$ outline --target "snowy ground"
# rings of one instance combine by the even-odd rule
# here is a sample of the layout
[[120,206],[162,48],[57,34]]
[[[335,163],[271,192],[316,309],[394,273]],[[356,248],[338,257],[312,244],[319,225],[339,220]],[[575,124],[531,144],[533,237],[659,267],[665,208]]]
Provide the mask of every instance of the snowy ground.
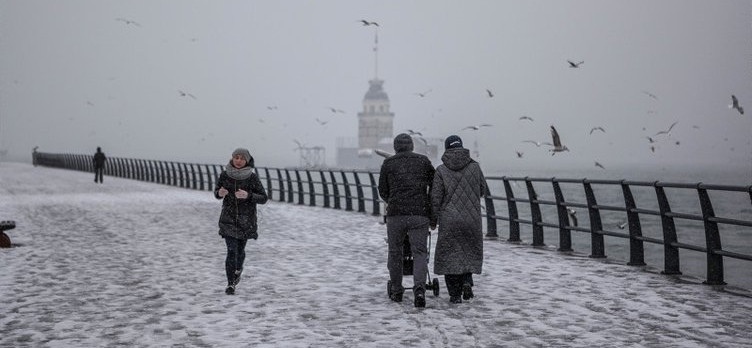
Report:
[[15,220],[19,227],[8,232],[16,247],[0,251],[0,347],[71,347],[148,346],[204,347],[227,346],[281,347],[488,347],[587,346],[638,347],[752,347],[752,297],[742,296],[635,268],[498,241],[486,241],[484,273],[476,277],[475,300],[450,305],[442,276],[440,297],[428,296],[426,309],[414,309],[410,291],[401,304],[387,299],[385,228],[375,216],[274,202],[261,207],[260,240],[248,242],[246,269],[235,296],[224,295],[224,244],[215,229],[221,203],[209,193],[107,177],[103,186],[94,184],[92,174],[13,163],[0,163],[0,220]]

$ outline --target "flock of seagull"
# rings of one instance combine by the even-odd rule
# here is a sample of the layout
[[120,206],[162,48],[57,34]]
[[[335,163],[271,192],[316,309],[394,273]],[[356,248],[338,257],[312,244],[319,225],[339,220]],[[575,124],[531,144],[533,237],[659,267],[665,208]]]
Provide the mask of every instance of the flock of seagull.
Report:
[[[544,145],[550,147],[548,150],[553,157],[556,153],[569,151],[568,147],[562,143],[560,135],[554,125],[550,125],[550,130],[551,142],[544,142],[533,140],[523,140],[522,143],[529,143],[533,144],[537,147]],[[655,152],[656,137],[663,135],[670,137],[672,129],[676,126],[678,122],[674,122],[665,130],[659,131],[651,136],[645,136],[649,142],[651,151]],[[728,107],[737,111],[740,115],[744,115],[744,110],[735,95],[731,95],[732,102]],[[484,124],[470,125],[463,128],[459,131],[478,131],[483,128],[494,126],[485,122]],[[428,144],[421,132],[409,129],[408,128],[407,133],[417,138],[427,145]],[[363,26],[369,26],[380,27],[378,22],[362,19],[357,21]],[[577,69],[583,65],[584,61],[579,61],[567,60],[569,68]],[[116,18],[117,21],[130,25],[141,27],[138,22],[124,18]],[[330,106],[324,107],[334,114],[345,114],[345,110]],[[197,99],[195,95],[178,89],[179,96],[188,98]],[[424,99],[433,89],[429,89],[422,92],[416,92],[414,95]],[[602,126],[591,127],[589,134],[591,135],[596,131],[606,133],[606,131]],[[650,92],[642,90],[643,93],[654,100],[658,100],[658,96]],[[522,121],[534,122],[534,118],[524,115],[518,118]],[[484,89],[488,98],[494,98],[495,94],[491,89]],[[325,125],[330,121],[317,118],[314,120],[321,126]],[[518,150],[515,150],[517,158],[523,158],[524,153]],[[594,165],[599,168],[606,169],[603,165],[595,160]],[[276,110],[277,106],[267,106],[267,110]],[[680,144],[680,141],[675,141],[676,146]],[[296,141],[299,148],[301,145]],[[261,118],[259,121],[264,122]]]

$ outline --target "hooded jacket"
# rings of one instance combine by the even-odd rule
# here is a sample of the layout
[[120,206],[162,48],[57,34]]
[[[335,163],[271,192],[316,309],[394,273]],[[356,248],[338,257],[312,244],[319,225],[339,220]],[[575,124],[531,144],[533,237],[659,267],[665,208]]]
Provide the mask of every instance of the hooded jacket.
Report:
[[[268,198],[263,186],[257,175],[253,172],[247,179],[234,179],[228,175],[226,171],[223,171],[217,180],[214,190],[214,194],[215,198],[223,200],[222,205],[222,209],[218,223],[219,229],[219,234],[224,237],[228,236],[240,239],[257,239],[257,204],[265,204]],[[244,199],[235,198],[235,191],[242,189],[248,192],[248,198]],[[218,190],[223,187],[229,191],[227,195],[223,198],[219,197]]]
[[483,245],[482,222],[480,199],[487,191],[486,181],[479,164],[470,157],[468,148],[452,148],[446,150],[442,158],[443,164],[438,167],[433,181],[431,197],[434,215],[434,219],[438,221],[438,235],[435,254],[434,267],[434,273],[441,275],[446,274],[481,273],[483,260]]
[[386,216],[418,215],[431,218],[430,191],[435,170],[430,160],[425,155],[414,153],[412,140],[409,135],[401,134],[395,138],[394,146],[396,154],[384,160],[381,167],[380,172],[378,189],[380,197],[387,203]]

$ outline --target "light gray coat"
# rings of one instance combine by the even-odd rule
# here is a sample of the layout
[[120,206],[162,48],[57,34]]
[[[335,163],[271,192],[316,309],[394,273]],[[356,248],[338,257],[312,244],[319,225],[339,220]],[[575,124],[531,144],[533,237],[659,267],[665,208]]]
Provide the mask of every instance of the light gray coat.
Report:
[[480,198],[487,192],[486,182],[479,164],[470,158],[469,150],[462,148],[453,148],[445,151],[442,160],[443,164],[437,168],[434,178],[431,196],[433,212],[437,215],[438,227],[438,235],[434,263],[434,273],[438,275],[471,273],[480,274],[482,270],[483,256],[483,240]]

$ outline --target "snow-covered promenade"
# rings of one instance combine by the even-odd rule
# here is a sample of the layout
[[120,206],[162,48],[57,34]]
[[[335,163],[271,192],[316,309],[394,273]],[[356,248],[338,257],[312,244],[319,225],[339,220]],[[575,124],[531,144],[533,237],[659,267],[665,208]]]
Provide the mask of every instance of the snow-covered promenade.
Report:
[[[273,347],[533,347],[566,346],[585,347],[752,347],[752,297],[742,296],[633,267],[497,241],[486,241],[484,273],[476,278],[475,299],[459,304],[449,304],[443,277],[439,277],[440,297],[428,296],[426,309],[413,308],[411,291],[400,304],[389,301],[387,294],[385,227],[372,215],[270,201],[260,208],[259,240],[248,242],[245,273],[235,296],[224,295],[224,242],[217,234],[216,224],[221,204],[209,193],[109,177],[100,185],[94,183],[93,174],[14,163],[0,163],[0,220],[15,220],[17,228],[7,232],[16,247],[0,250],[0,347],[218,347],[222,346]],[[404,285],[413,285],[409,276]]]

